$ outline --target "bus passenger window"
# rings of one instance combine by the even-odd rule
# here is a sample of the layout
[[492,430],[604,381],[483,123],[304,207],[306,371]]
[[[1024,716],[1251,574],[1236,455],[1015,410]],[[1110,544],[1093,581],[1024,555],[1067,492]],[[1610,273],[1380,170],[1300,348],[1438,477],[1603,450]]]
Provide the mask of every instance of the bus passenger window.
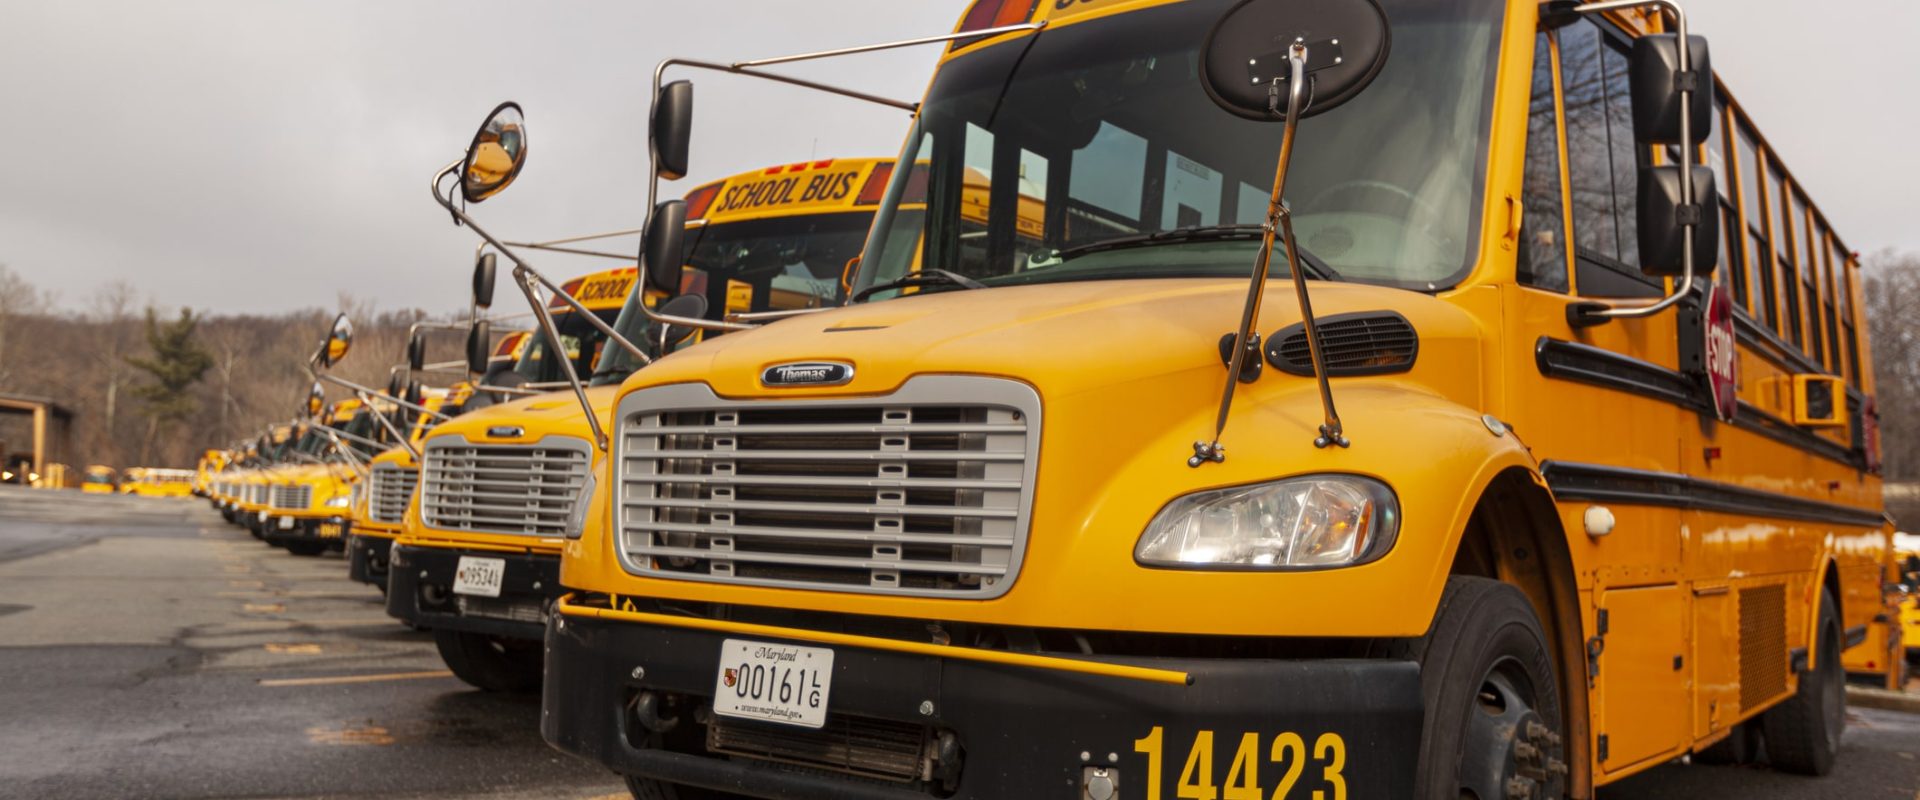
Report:
[[1798,272],[1793,255],[1793,238],[1804,233],[1797,233],[1790,206],[1790,187],[1782,174],[1779,183],[1776,203],[1778,226],[1774,229],[1773,242],[1777,251],[1777,262],[1782,283],[1781,290],[1786,302],[1786,312],[1787,340],[1797,348],[1804,347],[1801,306],[1801,287],[1797,277]]
[[1564,206],[1562,193],[1558,120],[1556,113],[1549,33],[1537,35],[1523,184],[1523,219],[1518,258],[1518,281],[1542,289],[1565,292],[1568,288]]
[[1764,204],[1765,186],[1764,173],[1752,134],[1744,124],[1738,127],[1735,138],[1738,178],[1741,189],[1742,213],[1747,229],[1744,239],[1747,247],[1749,283],[1758,289],[1758,294],[1754,299],[1755,315],[1769,329],[1777,329],[1778,312],[1776,285],[1764,220]]
[[1162,210],[1161,229],[1218,224],[1223,176],[1219,172],[1175,152],[1168,151],[1165,179],[1165,199]]

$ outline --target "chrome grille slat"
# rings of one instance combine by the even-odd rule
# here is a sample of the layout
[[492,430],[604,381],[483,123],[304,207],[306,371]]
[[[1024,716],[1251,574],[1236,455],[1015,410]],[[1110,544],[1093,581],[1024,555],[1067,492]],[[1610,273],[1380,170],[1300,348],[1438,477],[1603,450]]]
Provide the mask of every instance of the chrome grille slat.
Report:
[[419,490],[421,514],[426,526],[446,530],[549,536],[564,536],[568,519],[587,481],[588,453],[586,442],[566,437],[550,437],[532,445],[475,445],[456,435],[447,435],[425,443]]
[[384,463],[373,466],[367,484],[369,488],[368,506],[370,519],[376,522],[398,524],[403,522],[406,509],[415,490],[418,480],[418,473],[416,469],[389,463]]
[[789,487],[800,488],[827,488],[848,487],[861,488],[1002,489],[1018,490],[1021,486],[1017,480],[993,481],[978,479],[943,479],[825,478],[773,476],[700,476],[670,474],[631,476],[629,480],[641,483],[665,483],[699,485]]
[[1025,549],[1040,426],[1040,401],[1029,386],[998,378],[923,375],[885,397],[741,401],[720,399],[703,385],[683,384],[633,392],[618,407],[615,523],[623,566],[632,573],[667,578],[841,591],[955,598],[991,598],[1006,592],[1015,578]]
[[311,485],[278,484],[268,487],[267,506],[278,509],[307,509],[311,503],[312,489]]

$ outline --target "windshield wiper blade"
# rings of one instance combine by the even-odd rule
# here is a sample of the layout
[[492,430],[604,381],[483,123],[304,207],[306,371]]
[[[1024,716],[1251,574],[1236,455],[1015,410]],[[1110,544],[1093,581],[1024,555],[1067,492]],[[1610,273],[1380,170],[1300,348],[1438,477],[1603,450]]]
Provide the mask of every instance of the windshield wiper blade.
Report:
[[[1265,229],[1259,224],[1228,224],[1181,227],[1150,233],[1117,237],[1054,251],[1054,257],[1062,261],[1097,252],[1155,246],[1162,244],[1200,241],[1259,240]],[[1312,276],[1324,280],[1340,280],[1339,274],[1325,263],[1302,248],[1299,255],[1302,264]]]
[[969,289],[987,288],[985,284],[963,275],[948,270],[933,268],[923,268],[917,272],[906,275],[891,281],[867,287],[854,295],[851,302],[860,302],[872,295],[884,291],[915,286],[927,286],[931,285],[954,286]]

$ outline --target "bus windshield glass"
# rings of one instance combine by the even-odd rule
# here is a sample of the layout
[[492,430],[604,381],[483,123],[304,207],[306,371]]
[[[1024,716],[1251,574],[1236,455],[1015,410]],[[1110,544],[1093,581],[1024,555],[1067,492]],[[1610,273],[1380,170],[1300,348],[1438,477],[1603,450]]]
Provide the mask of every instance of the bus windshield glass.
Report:
[[[571,360],[576,375],[591,375],[606,342],[606,335],[573,310],[562,311],[557,309],[551,312],[567,358]],[[545,384],[564,382],[567,378],[553,355],[555,349],[552,342],[544,332],[536,327],[524,352],[513,368],[530,383]],[[596,312],[603,321],[611,322],[614,310]]]
[[[767,217],[712,223],[687,229],[682,284],[688,292],[707,296],[708,319],[724,316],[722,309],[740,308],[750,312],[826,307],[839,303],[842,295],[840,281],[847,262],[859,254],[873,217],[871,210]],[[614,327],[650,353],[657,348],[658,325],[632,305],[648,300],[641,291],[634,291]],[[619,382],[638,368],[637,360],[622,348],[613,348],[603,360],[592,382],[596,385]],[[735,292],[745,293],[745,304],[736,302]]]
[[[864,256],[855,292],[925,269],[947,270],[990,286],[1092,279],[1245,276],[1252,267],[1259,237],[1217,227],[1258,225],[1264,218],[1282,133],[1279,123],[1244,119],[1219,108],[1201,86],[1199,46],[1230,0],[1194,0],[1060,26],[958,57],[941,67],[899,161],[916,169],[896,171]],[[1381,0],[1393,27],[1391,52],[1382,71],[1366,92],[1301,124],[1285,193],[1302,250],[1341,279],[1426,290],[1446,289],[1464,277],[1474,263],[1502,8],[1495,0]],[[1145,241],[1142,235],[1177,230],[1183,233]],[[1274,270],[1284,277],[1287,262],[1276,257]]]

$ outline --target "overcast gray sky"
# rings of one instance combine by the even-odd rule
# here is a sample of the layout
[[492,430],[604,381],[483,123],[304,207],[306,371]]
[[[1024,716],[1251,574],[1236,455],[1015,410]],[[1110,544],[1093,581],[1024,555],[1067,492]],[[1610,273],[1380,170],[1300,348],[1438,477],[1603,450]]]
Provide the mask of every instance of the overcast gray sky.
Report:
[[[343,2],[0,2],[0,260],[76,309],[104,282],[126,279],[156,303],[229,311],[331,306],[341,290],[389,307],[459,307],[475,237],[451,224],[425,192],[431,172],[458,155],[482,116],[500,100],[519,100],[529,115],[529,165],[514,188],[474,210],[491,231],[512,238],[548,238],[638,226],[644,218],[646,92],[652,66],[669,55],[731,60],[947,32],[965,0],[706,0],[702,2]],[[1848,0],[1811,5],[1749,0],[1690,0],[1696,30],[1711,37],[1716,66],[1852,248],[1920,250],[1920,149],[1911,141],[1920,126],[1920,64],[1909,51],[1920,26],[1920,5],[1904,0]],[[694,73],[698,91],[693,176],[664,190],[671,197],[703,180],[761,166],[819,157],[889,155],[897,150],[907,119],[897,111],[735,77]],[[792,71],[914,100],[923,89],[937,51],[920,48],[792,67]],[[539,263],[558,278],[609,263],[551,255]]]

